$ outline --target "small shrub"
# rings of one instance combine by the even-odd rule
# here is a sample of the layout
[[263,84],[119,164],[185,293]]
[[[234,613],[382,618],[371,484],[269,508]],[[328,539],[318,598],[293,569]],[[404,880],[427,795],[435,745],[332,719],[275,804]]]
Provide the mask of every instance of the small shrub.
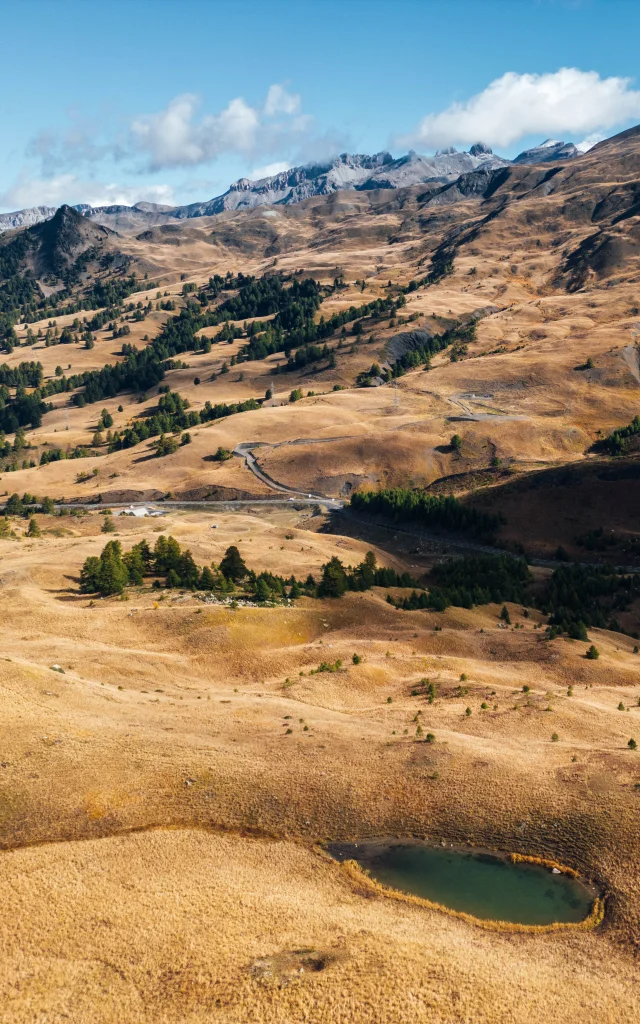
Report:
[[631,738],[628,742],[628,748],[632,750],[636,750],[637,748],[637,742],[635,739]]
[[554,732],[551,737],[551,741],[554,742],[554,743],[559,741],[559,736],[558,734]]
[[362,660],[361,656],[355,653],[354,653],[352,657],[352,661],[354,665],[356,665],[360,664]]
[[592,644],[588,649],[585,655],[586,659],[591,660],[597,660],[599,657],[599,652],[597,648]]

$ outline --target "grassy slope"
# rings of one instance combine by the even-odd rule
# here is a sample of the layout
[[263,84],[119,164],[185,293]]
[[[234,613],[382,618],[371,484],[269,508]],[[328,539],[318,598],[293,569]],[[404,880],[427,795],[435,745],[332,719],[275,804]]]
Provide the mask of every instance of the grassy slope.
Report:
[[[580,1014],[606,1021],[632,1019],[634,967],[625,948],[638,942],[637,756],[625,748],[630,735],[640,739],[636,659],[632,642],[618,634],[590,630],[602,657],[587,663],[582,642],[541,643],[535,622],[510,611],[523,630],[498,630],[498,608],[430,614],[394,612],[379,593],[351,596],[336,604],[303,601],[294,609],[218,609],[185,597],[157,603],[149,593],[90,605],[75,589],[80,564],[104,544],[99,518],[41,520],[43,540],[2,541],[0,701],[2,843],[62,842],[1,857],[2,893],[10,908],[0,992],[11,1024],[66,1012],[71,1020],[246,1020],[249,1005],[256,1021],[354,1021],[503,1021],[574,1020]],[[177,493],[216,486],[266,494],[237,458],[221,465],[204,460],[220,445],[321,437],[323,444],[264,448],[259,459],[269,474],[290,485],[337,495],[360,483],[441,484],[465,491],[496,455],[512,473],[593,462],[584,452],[594,439],[637,413],[638,380],[631,345],[638,272],[632,257],[571,295],[551,283],[563,254],[594,230],[584,213],[601,185],[589,160],[566,174],[565,194],[549,197],[542,221],[531,197],[487,223],[457,255],[453,276],[408,296],[404,315],[420,315],[407,329],[495,304],[461,363],[438,356],[430,373],[411,372],[393,389],[331,391],[383,356],[385,340],[402,327],[376,326],[374,345],[345,346],[333,371],[272,376],[274,358],[207,380],[240,345],[215,347],[166,379],[194,405],[259,396],[276,380],[274,405],[193,430],[193,444],[160,461],[147,446],[103,457],[2,474],[0,491],[85,497],[100,492]],[[278,212],[278,255],[264,255],[273,229],[259,211],[181,227],[180,244],[122,239],[117,244],[175,296],[183,273],[198,283],[214,272],[306,269],[324,280],[367,278],[325,304],[322,312],[366,301],[428,270],[430,251],[449,227],[479,217],[477,203],[425,209],[411,189],[404,209],[381,194],[340,195]],[[314,839],[407,833],[556,856],[599,879],[611,894],[606,927],[596,935],[500,938],[427,912],[361,896],[309,848]],[[120,536],[127,544],[168,528],[203,564],[237,541],[251,566],[304,576],[333,554],[356,563],[370,544],[338,533],[318,532],[323,520],[289,511],[216,517],[177,514],[166,523],[120,521]],[[508,536],[545,552],[601,521],[637,536],[635,482],[505,492],[492,487],[484,497],[509,514]],[[89,443],[102,405],[76,409],[62,395],[30,440],[35,445]],[[71,361],[73,371],[113,361],[120,346],[101,331],[95,347],[16,348],[7,363],[39,357],[48,375]],[[306,946],[331,951],[326,967],[276,991],[254,960]],[[434,555],[409,552],[414,542],[378,532],[380,561],[416,572]],[[158,401],[152,393],[104,402],[120,429]],[[439,681],[441,695],[433,706],[410,696],[412,684],[426,675]],[[147,825],[178,825],[187,830],[97,839]],[[126,341],[155,335],[167,315],[154,313]],[[415,742],[416,710],[438,741],[430,747]],[[349,666],[336,675],[307,675],[327,657]],[[289,406],[285,397],[294,386],[327,393]],[[464,437],[459,457],[446,444],[455,431]],[[98,478],[77,485],[76,474],[96,466]],[[273,845],[245,837],[249,831],[277,836]],[[634,176],[620,158],[618,181]],[[464,671],[468,694],[453,692]],[[594,370],[574,370],[591,355]]]

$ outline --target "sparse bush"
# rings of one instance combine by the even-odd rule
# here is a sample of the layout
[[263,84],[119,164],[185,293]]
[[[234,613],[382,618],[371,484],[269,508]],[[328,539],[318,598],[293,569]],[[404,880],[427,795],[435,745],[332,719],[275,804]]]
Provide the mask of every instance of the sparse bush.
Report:
[[37,538],[41,536],[41,531],[36,520],[32,517],[29,522],[29,527],[27,532],[27,536]]

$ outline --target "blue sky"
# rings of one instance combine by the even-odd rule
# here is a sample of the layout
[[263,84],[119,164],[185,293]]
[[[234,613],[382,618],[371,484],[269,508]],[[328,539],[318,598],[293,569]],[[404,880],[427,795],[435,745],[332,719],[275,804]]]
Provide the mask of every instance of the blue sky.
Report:
[[0,211],[60,202],[193,202],[221,193],[233,180],[331,156],[338,152],[431,152],[450,144],[464,149],[476,139],[490,144],[507,157],[547,137],[590,143],[640,121],[637,42],[640,37],[640,2],[631,0],[312,0],[0,0],[2,59],[0,66]]

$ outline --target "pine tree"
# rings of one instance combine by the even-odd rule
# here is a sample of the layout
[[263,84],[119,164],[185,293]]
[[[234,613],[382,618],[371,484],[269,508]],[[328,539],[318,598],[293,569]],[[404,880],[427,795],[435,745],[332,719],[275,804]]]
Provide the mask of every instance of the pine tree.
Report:
[[322,567],[323,573],[321,581],[318,590],[319,597],[332,597],[339,598],[347,589],[348,585],[346,573],[342,563],[335,555],[331,560]]
[[143,576],[145,569],[145,564],[139,548],[134,547],[130,552],[124,555],[123,560],[128,572],[129,582],[134,585],[142,585],[143,581]]
[[113,594],[122,593],[129,580],[127,569],[122,560],[121,544],[117,541],[109,541],[103,550],[100,557],[100,567],[98,575],[98,588],[103,595],[108,596]]
[[215,581],[212,571],[208,566],[205,566],[201,573],[198,585],[199,589],[210,591],[214,589]]
[[246,576],[248,571],[245,563],[241,556],[237,547],[232,544],[226,551],[220,564],[220,570],[225,577],[236,582]]
[[111,515],[105,515],[101,530],[102,533],[110,533],[115,532],[115,526]]
[[99,557],[91,556],[86,559],[81,570],[80,583],[81,592],[89,593],[93,593],[99,590],[99,576],[101,565],[101,561]]
[[7,501],[5,507],[5,516],[14,515],[23,515],[25,510],[24,505],[18,494],[14,492]]
[[200,573],[191,553],[188,549],[187,551],[183,552],[179,560],[176,570],[177,574],[180,578],[184,587],[194,589],[197,585]]
[[255,592],[256,600],[260,602],[265,602],[271,600],[271,592],[264,578],[259,577],[257,581]]
[[32,517],[29,522],[29,527],[27,532],[27,536],[36,538],[41,536],[41,531],[36,520]]

